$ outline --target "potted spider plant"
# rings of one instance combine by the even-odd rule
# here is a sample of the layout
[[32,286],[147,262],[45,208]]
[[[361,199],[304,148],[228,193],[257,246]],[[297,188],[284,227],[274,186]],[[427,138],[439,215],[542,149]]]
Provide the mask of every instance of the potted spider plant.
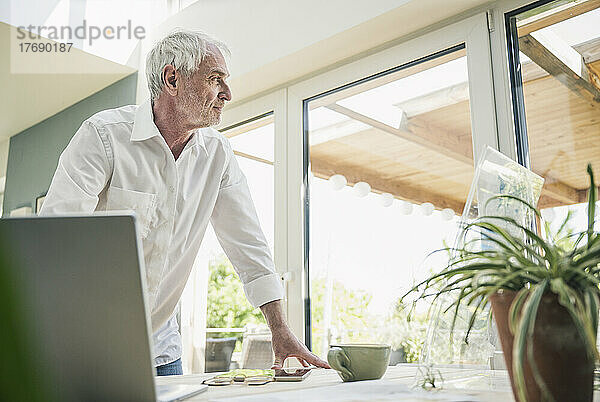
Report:
[[[436,299],[445,294],[454,295],[445,311],[454,311],[451,334],[460,306],[471,306],[472,313],[464,341],[468,343],[468,337],[476,316],[490,304],[496,322],[515,399],[522,402],[543,400],[566,401],[591,401],[593,397],[593,376],[595,361],[599,357],[596,342],[600,289],[600,236],[594,229],[597,192],[591,165],[587,166],[590,182],[588,208],[587,230],[569,235],[570,242],[552,235],[547,223],[545,236],[539,235],[535,230],[510,217],[489,215],[483,216],[464,226],[464,233],[471,232],[483,246],[476,249],[467,242],[462,247],[442,249],[452,251],[454,256],[445,268],[412,288],[403,298],[418,292],[417,300],[431,295]],[[488,200],[505,198],[523,205],[543,222],[540,211],[524,200],[510,195],[497,195]]]

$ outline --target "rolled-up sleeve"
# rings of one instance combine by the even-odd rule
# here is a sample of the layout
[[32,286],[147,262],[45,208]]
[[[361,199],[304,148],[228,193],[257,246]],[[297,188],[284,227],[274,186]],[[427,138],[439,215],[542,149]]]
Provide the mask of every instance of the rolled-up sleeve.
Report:
[[283,288],[279,276],[276,272],[266,239],[260,225],[253,201],[250,194],[245,176],[240,169],[232,150],[228,147],[229,159],[211,218],[211,222],[220,243],[242,282],[247,299],[256,308],[269,302],[283,298]]
[[85,121],[73,137],[59,158],[58,165],[42,207],[40,214],[45,215],[84,212],[93,212],[98,204],[98,196],[105,186],[110,176],[110,165],[107,153],[107,144],[102,139],[96,127],[92,123]]

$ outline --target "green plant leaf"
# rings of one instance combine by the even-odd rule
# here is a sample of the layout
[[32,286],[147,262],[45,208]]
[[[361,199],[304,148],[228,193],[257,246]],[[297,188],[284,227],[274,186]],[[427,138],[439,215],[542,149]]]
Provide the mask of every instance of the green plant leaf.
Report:
[[539,285],[533,285],[530,289],[530,295],[527,299],[523,308],[523,312],[519,321],[516,327],[513,349],[513,358],[512,362],[513,366],[513,375],[519,401],[527,402],[523,365],[525,349],[527,338],[531,339],[536,316],[541,299],[548,284],[548,280],[544,280]]
[[524,303],[526,299],[529,294],[529,289],[524,287],[517,293],[514,300],[509,309],[508,317],[509,331],[514,335],[517,330],[518,321],[521,310]]
[[[495,199],[511,199],[521,203],[545,224],[546,236],[541,236],[536,230],[509,217],[494,215],[483,216],[468,224],[461,224],[460,247],[437,250],[449,252],[453,256],[444,269],[419,283],[404,295],[403,299],[414,292],[420,292],[419,298],[433,297],[432,309],[435,301],[444,300],[444,308],[436,308],[436,312],[452,312],[451,338],[457,322],[469,321],[465,341],[466,343],[477,316],[485,307],[490,296],[501,290],[509,290],[517,292],[509,311],[508,323],[510,331],[514,334],[513,362],[515,378],[515,390],[519,400],[524,400],[525,396],[523,372],[523,363],[527,352],[535,379],[547,400],[552,398],[540,375],[532,355],[534,349],[530,345],[540,301],[545,292],[557,294],[559,302],[569,313],[577,330],[581,335],[591,358],[600,358],[595,345],[600,301],[600,235],[594,231],[595,206],[597,195],[592,168],[588,166],[590,181],[587,229],[578,233],[571,233],[568,224],[573,215],[570,210],[556,233],[552,233],[548,224],[541,217],[541,213],[531,204],[512,195],[499,195],[490,198],[486,204]],[[449,295],[448,300],[439,298],[443,295]]]
[[591,164],[588,164],[587,169],[590,179],[590,185],[588,197],[588,228],[587,232],[588,238],[588,246],[594,232],[595,214],[595,205],[597,198],[597,189],[595,185],[593,172]]

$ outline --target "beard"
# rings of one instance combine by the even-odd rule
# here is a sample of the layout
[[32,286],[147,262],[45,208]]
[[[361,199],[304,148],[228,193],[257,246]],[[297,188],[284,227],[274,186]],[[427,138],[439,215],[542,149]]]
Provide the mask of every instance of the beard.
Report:
[[215,126],[219,124],[221,120],[221,111],[215,108],[213,102],[207,102],[206,99],[194,92],[192,92],[185,95],[182,100],[181,108],[183,113],[188,116],[189,120],[194,122],[200,128]]
[[206,115],[202,120],[208,124],[204,127],[209,127],[217,125],[221,122],[221,111],[218,110],[211,106],[210,106],[207,111]]

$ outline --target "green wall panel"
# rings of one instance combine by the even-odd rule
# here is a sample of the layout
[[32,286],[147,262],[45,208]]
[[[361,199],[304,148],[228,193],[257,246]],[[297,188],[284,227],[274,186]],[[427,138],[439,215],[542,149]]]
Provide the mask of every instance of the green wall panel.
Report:
[[41,122],[12,137],[10,141],[3,208],[3,216],[8,216],[11,210],[25,206],[30,206],[34,212],[36,198],[46,194],[58,163],[58,158],[84,120],[102,110],[108,109],[135,103],[137,79],[137,73],[130,75]]

